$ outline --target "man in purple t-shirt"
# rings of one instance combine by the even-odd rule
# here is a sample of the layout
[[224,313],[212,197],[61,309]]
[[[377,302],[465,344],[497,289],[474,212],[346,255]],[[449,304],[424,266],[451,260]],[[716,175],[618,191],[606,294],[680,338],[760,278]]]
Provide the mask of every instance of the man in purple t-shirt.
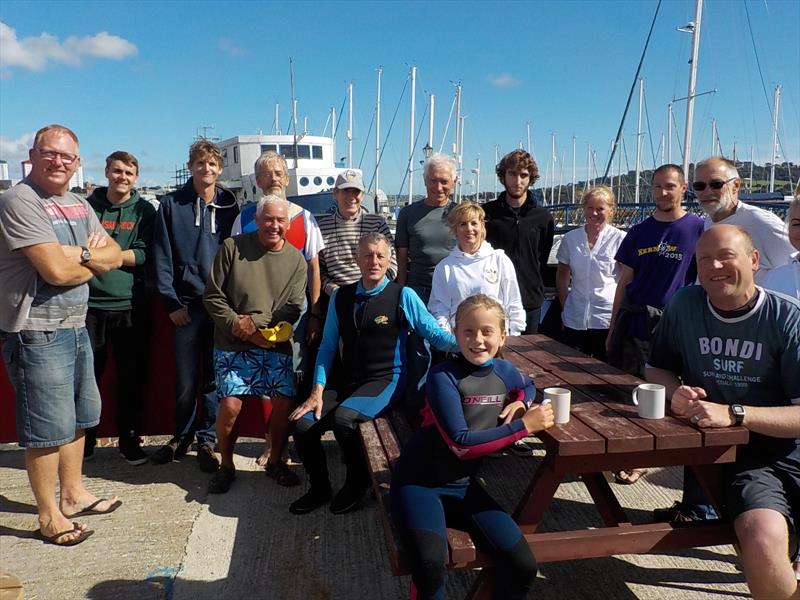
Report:
[[686,212],[681,203],[687,185],[681,167],[666,163],[654,171],[651,193],[656,209],[652,216],[632,228],[623,241],[615,257],[621,267],[621,274],[615,295],[609,332],[606,344],[611,364],[640,377],[644,377],[644,366],[648,357],[651,337],[665,304],[677,290],[696,281],[697,270],[694,257],[695,245],[703,230],[703,219]]

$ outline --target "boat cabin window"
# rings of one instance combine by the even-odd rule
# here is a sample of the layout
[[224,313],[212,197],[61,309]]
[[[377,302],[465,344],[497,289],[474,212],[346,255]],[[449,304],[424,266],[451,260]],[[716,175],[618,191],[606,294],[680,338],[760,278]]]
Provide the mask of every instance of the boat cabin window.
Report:
[[234,164],[238,164],[239,160],[239,150],[237,146],[233,146],[233,160]]
[[326,181],[328,185],[333,186],[335,182],[335,181],[334,177],[330,176],[328,176]]
[[261,153],[267,152],[268,151],[272,151],[277,153],[277,145],[275,144],[261,144]]
[[285,158],[295,158],[294,145],[290,144],[281,144],[279,153]]
[[320,186],[322,183],[322,178],[318,176],[316,176],[313,181],[316,186]]
[[309,182],[309,178],[304,176],[299,179],[299,183],[301,187],[305,187],[308,186]]
[[310,154],[310,146],[306,145],[297,145],[298,158],[305,159],[309,159],[311,155]]
[[322,146],[317,145],[313,145],[312,147],[311,145],[312,151],[312,158],[315,159],[323,159]]

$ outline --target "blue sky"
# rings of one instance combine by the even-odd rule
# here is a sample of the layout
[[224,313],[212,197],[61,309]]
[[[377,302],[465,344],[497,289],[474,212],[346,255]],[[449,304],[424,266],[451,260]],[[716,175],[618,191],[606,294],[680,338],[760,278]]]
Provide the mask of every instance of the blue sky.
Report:
[[[360,163],[369,179],[374,167],[374,130],[367,136],[374,110],[377,66],[383,67],[382,129],[385,136],[412,63],[417,65],[417,125],[431,92],[436,95],[435,148],[440,147],[454,92],[453,81],[462,81],[465,122],[464,181],[476,179],[469,171],[480,154],[482,165],[481,188],[493,190],[492,168],[496,143],[502,154],[526,142],[526,122],[532,122],[533,148],[543,174],[549,170],[551,133],[556,132],[558,164],[565,183],[571,179],[573,134],[577,137],[577,178],[585,177],[588,142],[597,150],[598,170],[603,171],[657,1],[467,2],[49,2],[2,0],[0,12],[0,157],[9,162],[12,178],[19,177],[19,162],[38,127],[51,122],[65,123],[80,135],[86,180],[103,182],[103,158],[116,148],[131,151],[141,160],[141,183],[166,184],[201,126],[214,125],[211,134],[224,138],[271,129],[276,100],[281,104],[281,128],[289,123],[289,57],[293,57],[300,116],[308,115],[310,133],[321,133],[331,106],[341,109],[349,80],[355,84],[354,163]],[[697,91],[719,90],[696,100],[693,157],[707,156],[711,150],[711,118],[716,118],[723,151],[729,155],[736,140],[739,158],[748,158],[753,144],[757,163],[771,159],[771,117],[757,68],[743,0],[705,0]],[[800,163],[800,3],[795,0],[756,0],[747,3],[770,104],[775,84],[782,84],[781,136],[787,159]],[[645,119],[643,163],[649,169],[665,131],[668,101],[686,95],[691,36],[674,30],[694,18],[694,0],[664,0],[642,72],[649,120]],[[381,166],[382,187],[390,194],[398,191],[405,170],[409,143],[409,90],[405,91]],[[624,128],[628,167],[635,168],[636,97]],[[685,102],[675,106],[679,135],[682,140]],[[347,154],[343,135],[337,139],[338,156]],[[451,147],[455,126],[452,122],[443,148]],[[672,161],[682,161],[675,140]],[[419,143],[420,150],[428,135],[426,122]],[[422,191],[421,177],[416,175],[414,191]]]

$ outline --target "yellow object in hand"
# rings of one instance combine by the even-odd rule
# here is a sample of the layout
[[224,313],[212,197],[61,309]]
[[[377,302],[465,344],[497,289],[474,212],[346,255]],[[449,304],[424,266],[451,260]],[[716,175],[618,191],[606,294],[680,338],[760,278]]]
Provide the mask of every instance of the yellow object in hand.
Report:
[[261,329],[259,330],[266,341],[276,343],[290,340],[293,332],[291,324],[285,321],[281,321],[275,327]]

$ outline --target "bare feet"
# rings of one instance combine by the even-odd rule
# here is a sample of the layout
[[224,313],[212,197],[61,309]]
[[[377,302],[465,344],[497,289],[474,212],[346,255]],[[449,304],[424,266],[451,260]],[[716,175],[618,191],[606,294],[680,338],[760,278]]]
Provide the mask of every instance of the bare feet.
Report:
[[91,506],[94,513],[102,513],[110,510],[114,504],[118,502],[119,498],[116,495],[108,499],[104,499],[98,502],[98,498],[87,491],[85,489],[82,494],[72,498],[66,497],[63,493],[60,500],[59,507],[63,515],[74,515]]
[[264,467],[267,463],[271,453],[271,447],[266,444],[262,453],[256,460],[256,464],[260,467]]

